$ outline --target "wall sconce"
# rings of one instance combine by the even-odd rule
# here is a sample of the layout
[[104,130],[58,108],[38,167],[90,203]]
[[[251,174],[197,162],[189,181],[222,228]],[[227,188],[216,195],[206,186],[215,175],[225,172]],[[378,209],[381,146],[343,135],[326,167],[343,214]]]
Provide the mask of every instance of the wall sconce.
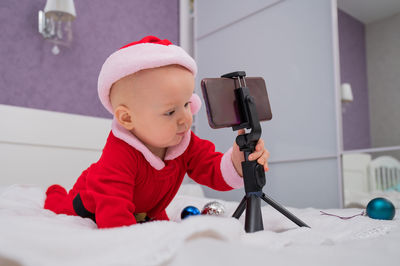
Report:
[[342,109],[342,113],[343,115],[346,111],[346,106],[345,108],[346,103],[349,103],[353,101],[353,97],[351,85],[348,83],[343,83],[341,86],[341,93]]
[[38,15],[39,31],[45,39],[53,43],[52,53],[56,55],[60,53],[59,45],[65,46],[69,46],[72,41],[72,29],[71,25],[76,16],[76,12],[73,0],[47,0],[44,11],[40,10]]
[[343,83],[341,86],[341,98],[342,102],[351,102],[353,101],[353,97],[351,85],[348,83]]

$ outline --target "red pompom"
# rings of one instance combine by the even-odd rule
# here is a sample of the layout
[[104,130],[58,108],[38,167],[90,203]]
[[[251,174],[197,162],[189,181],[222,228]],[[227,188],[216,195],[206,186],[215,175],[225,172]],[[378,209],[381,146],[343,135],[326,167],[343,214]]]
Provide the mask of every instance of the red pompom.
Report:
[[145,37],[139,41],[136,41],[126,45],[120,48],[121,49],[138,44],[145,43],[152,43],[156,44],[165,45],[167,46],[173,44],[168,40],[166,39],[162,40],[157,37],[153,36],[147,36]]

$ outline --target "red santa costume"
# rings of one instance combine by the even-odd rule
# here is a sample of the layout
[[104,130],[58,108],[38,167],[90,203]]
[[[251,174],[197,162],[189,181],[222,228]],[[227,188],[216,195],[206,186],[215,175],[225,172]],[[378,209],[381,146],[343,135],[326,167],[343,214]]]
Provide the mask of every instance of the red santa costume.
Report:
[[[168,220],[165,210],[176,194],[186,173],[195,181],[200,184],[205,185],[217,190],[224,191],[243,186],[243,180],[235,171],[231,158],[232,148],[224,154],[215,151],[214,145],[209,141],[200,139],[193,132],[188,131],[179,144],[168,148],[164,160],[156,156],[138,139],[130,132],[124,128],[114,119],[110,133],[100,159],[81,174],[74,186],[68,193],[64,188],[58,185],[48,187],[44,208],[51,210],[58,214],[77,215],[93,219],[99,228],[106,228],[131,225],[143,220]],[[172,44],[167,40],[161,40],[151,35],[138,42],[130,43],[108,57],[99,73],[98,90],[100,99],[106,109],[112,113],[112,109],[109,97],[110,89],[113,83],[125,76],[132,74],[140,70],[174,64],[182,65],[188,69],[195,75],[197,70],[194,60],[181,48]],[[191,99],[191,106],[193,114],[197,112],[201,104],[199,97],[194,94]]]

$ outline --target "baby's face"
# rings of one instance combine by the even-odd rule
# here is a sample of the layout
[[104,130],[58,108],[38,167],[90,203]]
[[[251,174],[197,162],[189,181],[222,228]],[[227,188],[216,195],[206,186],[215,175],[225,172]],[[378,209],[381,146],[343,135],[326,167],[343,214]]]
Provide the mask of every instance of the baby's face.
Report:
[[189,101],[194,91],[194,77],[192,73],[183,67],[174,65],[144,70],[123,78],[114,84],[111,97],[112,102],[119,97],[119,102],[128,108],[134,125],[129,130],[147,146],[152,152],[156,149],[165,148],[179,144],[186,132],[191,129],[192,121],[192,115]]

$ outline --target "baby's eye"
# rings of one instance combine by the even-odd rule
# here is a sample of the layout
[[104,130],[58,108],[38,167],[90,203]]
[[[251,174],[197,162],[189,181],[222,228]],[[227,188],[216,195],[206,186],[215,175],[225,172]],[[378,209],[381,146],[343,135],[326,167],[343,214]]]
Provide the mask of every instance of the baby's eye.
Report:
[[186,103],[185,104],[184,106],[185,108],[188,107],[191,102],[190,101]]
[[163,115],[169,116],[173,115],[175,111],[176,110],[172,110],[172,111],[167,112]]

